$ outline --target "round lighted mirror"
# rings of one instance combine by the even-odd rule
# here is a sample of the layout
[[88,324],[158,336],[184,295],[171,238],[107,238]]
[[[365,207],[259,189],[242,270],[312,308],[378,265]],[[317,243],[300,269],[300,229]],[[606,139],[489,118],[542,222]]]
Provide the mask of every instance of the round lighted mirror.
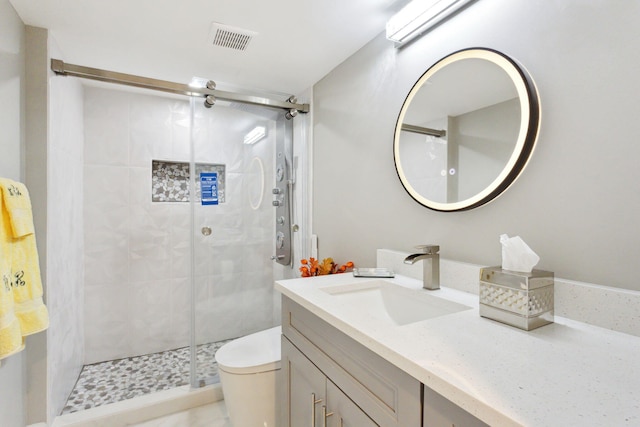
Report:
[[425,72],[416,83],[405,100],[397,121],[394,138],[394,159],[398,175],[406,191],[420,204],[437,211],[457,211],[475,208],[492,200],[512,184],[527,163],[536,141],[539,124],[539,105],[537,91],[532,80],[523,68],[507,56],[494,50],[482,48],[460,50],[443,58]]

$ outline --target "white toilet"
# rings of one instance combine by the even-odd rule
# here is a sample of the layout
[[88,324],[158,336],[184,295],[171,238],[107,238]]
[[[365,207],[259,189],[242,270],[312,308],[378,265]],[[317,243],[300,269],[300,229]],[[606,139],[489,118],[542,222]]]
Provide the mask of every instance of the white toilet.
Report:
[[281,358],[281,326],[273,328],[242,337],[223,345],[215,355],[218,366],[225,402],[229,417],[234,427],[275,427],[275,412],[276,378],[280,370]]

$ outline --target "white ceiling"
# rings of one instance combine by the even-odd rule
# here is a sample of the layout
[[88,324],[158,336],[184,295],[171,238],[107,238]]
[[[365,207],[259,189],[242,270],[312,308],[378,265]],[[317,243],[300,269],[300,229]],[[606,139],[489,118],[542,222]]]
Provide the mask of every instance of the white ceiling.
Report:
[[[311,86],[336,66],[384,30],[386,20],[407,0],[76,0],[10,0],[25,24],[49,29],[64,55],[63,60],[69,63],[185,83],[195,76],[244,87],[295,94]],[[244,52],[209,44],[209,33],[212,21],[257,32]]]

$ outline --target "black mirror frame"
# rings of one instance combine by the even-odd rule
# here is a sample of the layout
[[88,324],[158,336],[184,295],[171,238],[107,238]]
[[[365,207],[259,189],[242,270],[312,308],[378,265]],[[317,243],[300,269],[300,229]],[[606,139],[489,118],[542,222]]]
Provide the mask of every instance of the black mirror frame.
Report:
[[[432,210],[446,212],[464,211],[476,208],[490,202],[506,190],[514,182],[524,169],[530,158],[536,144],[540,125],[540,106],[538,92],[535,84],[530,76],[522,66],[510,57],[494,49],[476,47],[456,51],[442,58],[429,68],[416,82],[405,99],[397,119],[394,134],[393,148],[394,152],[394,162],[397,174],[405,190],[418,203]],[[468,199],[453,203],[442,203],[431,201],[422,196],[415,191],[405,177],[400,164],[399,153],[399,142],[402,120],[414,95],[418,92],[426,80],[449,63],[467,58],[491,58],[507,72],[518,89],[522,109],[521,115],[526,123],[524,134],[520,133],[515,149],[508,164],[498,178],[483,191]],[[526,93],[526,100],[521,99]]]

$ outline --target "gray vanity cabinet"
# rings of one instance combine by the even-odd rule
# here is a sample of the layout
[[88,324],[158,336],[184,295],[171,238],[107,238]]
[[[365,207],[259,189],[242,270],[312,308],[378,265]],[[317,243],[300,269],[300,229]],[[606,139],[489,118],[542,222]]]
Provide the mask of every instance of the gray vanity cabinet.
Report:
[[285,338],[283,338],[282,349],[282,364],[285,378],[286,388],[291,391],[288,400],[288,410],[286,414],[287,419],[284,425],[292,427],[296,426],[359,427],[373,427],[378,426],[310,361]]
[[[278,398],[279,427],[367,427],[371,426],[398,427],[486,427],[487,425],[367,348],[292,300],[283,296],[282,303],[282,365]],[[323,419],[323,405],[330,415]]]
[[333,414],[328,417],[328,426],[343,427],[378,427],[378,425],[374,422],[330,380],[327,380],[327,402]]
[[291,344],[284,336],[282,342],[281,373],[288,395],[287,400],[286,414],[287,423],[277,423],[288,426],[320,426],[323,424],[319,421],[320,413],[317,409],[319,404],[326,404],[326,376]]
[[326,417],[326,425],[340,427],[367,427],[371,426],[396,427],[420,426],[422,413],[421,383],[288,298],[283,297],[283,325],[281,386],[280,415],[281,419],[277,426],[290,427],[324,427],[323,405],[327,413],[334,413]]
[[469,413],[465,411],[444,397],[425,386],[424,389],[424,405],[423,410],[424,420],[423,427],[488,427],[489,426]]

